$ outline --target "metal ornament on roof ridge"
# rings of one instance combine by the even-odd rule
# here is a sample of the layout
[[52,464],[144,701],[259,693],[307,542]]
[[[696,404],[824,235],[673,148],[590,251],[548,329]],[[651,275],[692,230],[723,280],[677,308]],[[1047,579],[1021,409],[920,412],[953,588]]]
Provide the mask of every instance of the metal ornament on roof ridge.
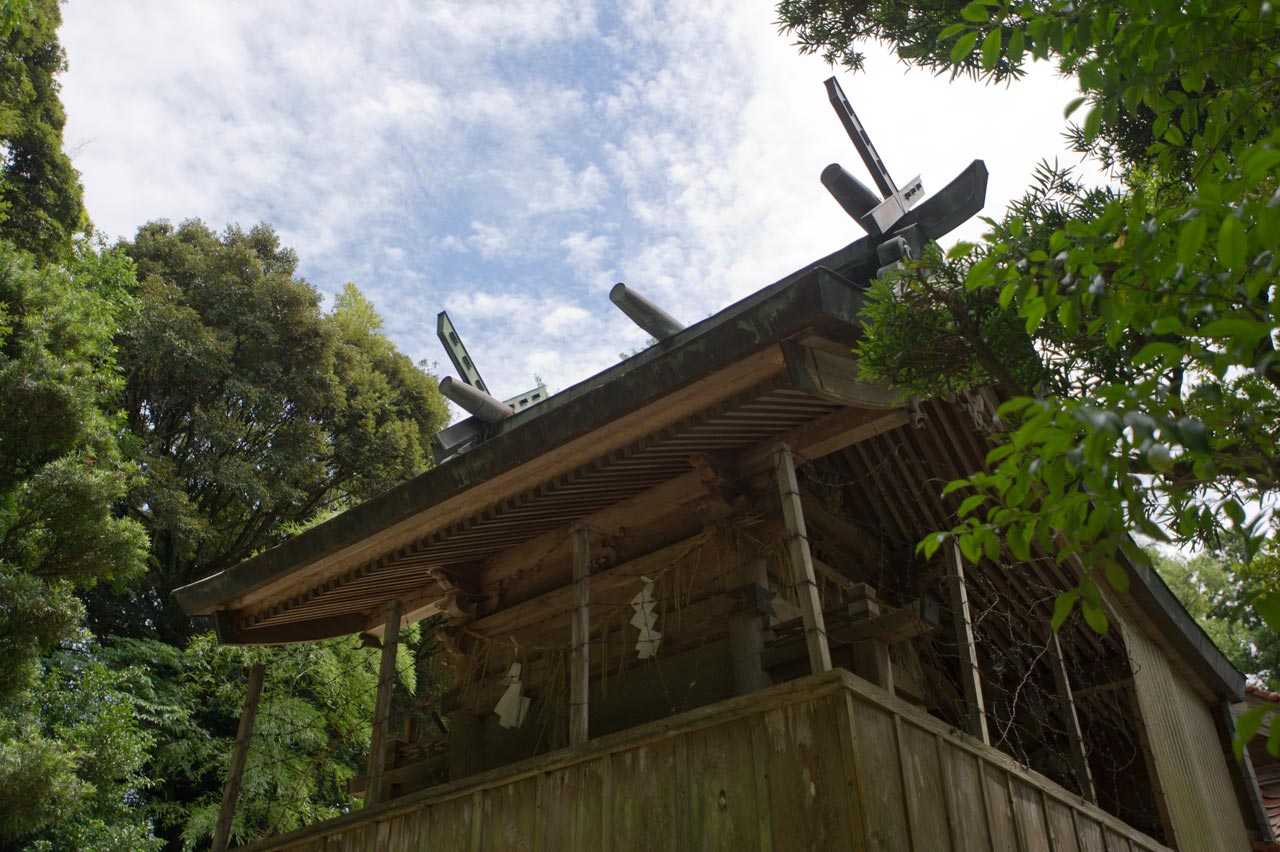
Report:
[[877,276],[882,276],[900,268],[903,263],[920,257],[926,243],[946,234],[980,211],[984,205],[988,174],[984,162],[976,160],[939,192],[926,198],[921,178],[915,177],[900,188],[895,182],[834,75],[825,81],[830,102],[879,190],[879,196],[836,162],[823,169],[820,180],[849,216],[863,228],[874,243],[879,264]]
[[534,388],[503,401],[491,395],[479,371],[446,311],[437,314],[437,336],[460,378],[446,377],[439,382],[441,394],[472,416],[440,431],[432,439],[432,447],[436,462],[440,463],[465,451],[483,440],[485,424],[496,423],[546,399],[548,390],[541,382]]

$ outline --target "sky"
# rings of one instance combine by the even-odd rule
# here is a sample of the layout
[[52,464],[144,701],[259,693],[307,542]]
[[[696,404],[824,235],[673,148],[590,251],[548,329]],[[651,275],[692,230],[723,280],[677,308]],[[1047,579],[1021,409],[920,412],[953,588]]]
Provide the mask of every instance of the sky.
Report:
[[[215,228],[269,222],[299,257],[301,274],[329,299],[351,280],[375,303],[397,347],[446,376],[452,369],[435,336],[435,315],[446,308],[494,394],[513,397],[543,379],[553,392],[587,378],[644,344],[646,336],[606,299],[611,284],[622,280],[690,324],[863,235],[818,183],[821,170],[833,160],[872,184],[827,100],[822,81],[833,72],[818,57],[803,57],[777,29],[770,0],[627,0],[389,0],[373,3],[327,0],[70,0],[63,7],[65,142],[84,183],[88,212],[101,233],[128,238],[145,221],[198,218]],[[1063,109],[1077,88],[1042,65],[1013,86],[986,86],[908,70],[882,50],[870,45],[865,73],[838,72],[844,89],[898,183],[920,173],[927,193],[943,187],[973,159],[984,159],[991,174],[985,215],[997,216],[1026,186],[1039,159],[1078,162],[1065,148]],[[975,219],[955,235],[976,240],[983,228]]]

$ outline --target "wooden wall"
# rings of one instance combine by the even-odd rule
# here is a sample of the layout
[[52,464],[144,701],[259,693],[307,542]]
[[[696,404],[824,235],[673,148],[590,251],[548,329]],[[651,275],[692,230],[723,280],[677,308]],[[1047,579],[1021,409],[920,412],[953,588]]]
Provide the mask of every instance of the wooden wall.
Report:
[[883,850],[893,852],[1160,852],[1164,847],[995,750],[958,734],[915,708],[840,670],[803,679],[594,740],[590,743],[455,782],[251,847],[259,851],[321,852],[463,850],[726,850],[730,852],[801,850]]
[[1135,689],[1173,836],[1173,843],[1180,852],[1246,852],[1251,848],[1227,761],[1231,758],[1223,753],[1211,709],[1178,672],[1174,671],[1161,649],[1138,629],[1122,620],[1127,648],[1133,669]]

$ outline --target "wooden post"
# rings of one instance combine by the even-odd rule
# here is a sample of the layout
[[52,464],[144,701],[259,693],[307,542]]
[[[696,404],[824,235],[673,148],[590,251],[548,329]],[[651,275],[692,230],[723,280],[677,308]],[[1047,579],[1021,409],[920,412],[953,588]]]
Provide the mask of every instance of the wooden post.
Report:
[[211,848],[212,852],[225,852],[228,846],[234,813],[241,787],[247,753],[252,735],[263,684],[265,667],[260,662],[251,666],[246,695],[235,740],[232,758],[224,788],[218,820],[215,827]]
[[[760,609],[752,608],[730,615],[729,628],[729,644],[733,667],[735,694],[743,695],[771,686],[771,679],[762,665],[766,616]],[[741,565],[736,572],[730,572],[728,576],[734,576],[742,585],[751,584],[767,591],[769,584],[765,560],[760,557],[753,557]]]
[[815,572],[807,535],[792,451],[788,444],[778,444],[774,451],[774,464],[787,534],[792,578],[799,599],[812,673],[828,672],[832,667],[824,620],[815,577]]
[[990,743],[972,621],[966,589],[962,555],[958,545],[953,542],[952,553],[952,569],[947,575],[952,607],[952,618],[960,663],[960,673],[965,695],[968,732],[986,744]]
[[580,524],[575,531],[573,566],[574,598],[574,607],[571,617],[570,697],[570,746],[587,742],[589,736],[588,715],[588,695],[590,670],[589,651],[589,553],[590,527]]
[[381,662],[368,760],[368,780],[365,799],[366,807],[387,800],[389,791],[384,778],[387,737],[396,667],[397,650],[401,616],[401,602],[393,599],[388,605],[385,627],[382,639]]
[[1060,712],[1066,726],[1070,744],[1072,769],[1079,789],[1083,797],[1091,803],[1097,803],[1096,792],[1089,767],[1081,728],[1060,642],[1057,632],[1053,631],[1050,636],[1049,657],[1059,701]]
[[[881,636],[872,636],[853,642],[853,659],[856,674],[886,690],[891,694],[895,693],[894,677],[889,644]],[[875,590],[868,583],[858,583],[850,591],[849,615],[856,621],[876,619],[882,614]]]

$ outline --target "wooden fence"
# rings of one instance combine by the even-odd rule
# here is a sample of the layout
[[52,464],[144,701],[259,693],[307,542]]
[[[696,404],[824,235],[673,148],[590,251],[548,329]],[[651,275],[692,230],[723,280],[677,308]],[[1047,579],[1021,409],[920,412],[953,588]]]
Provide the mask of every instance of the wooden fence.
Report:
[[455,852],[459,850],[582,850],[725,850],[731,852],[802,850],[883,850],[889,852],[1148,852],[1167,848],[1040,775],[1022,768],[1005,755],[962,734],[846,672],[840,670],[797,680],[414,794],[249,847],[256,852],[366,852]]

